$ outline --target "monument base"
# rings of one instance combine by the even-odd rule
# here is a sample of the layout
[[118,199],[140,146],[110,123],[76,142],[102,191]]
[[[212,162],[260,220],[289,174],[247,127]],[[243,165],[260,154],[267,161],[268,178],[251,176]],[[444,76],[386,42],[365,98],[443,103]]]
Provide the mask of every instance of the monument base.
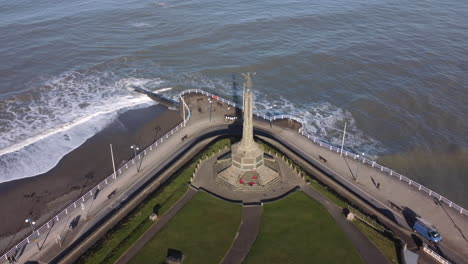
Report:
[[232,166],[244,171],[255,169],[259,168],[264,165],[264,158],[263,160],[264,153],[257,145],[247,150],[240,148],[240,142],[231,146],[232,155]]
[[[234,165],[233,153],[222,158],[216,162],[215,168],[216,182],[229,189],[236,191],[261,191],[265,190],[279,182],[281,179],[280,170],[278,165],[272,156],[262,154],[261,163],[259,162],[257,167],[250,169],[240,168]],[[232,159],[228,158],[232,156]]]

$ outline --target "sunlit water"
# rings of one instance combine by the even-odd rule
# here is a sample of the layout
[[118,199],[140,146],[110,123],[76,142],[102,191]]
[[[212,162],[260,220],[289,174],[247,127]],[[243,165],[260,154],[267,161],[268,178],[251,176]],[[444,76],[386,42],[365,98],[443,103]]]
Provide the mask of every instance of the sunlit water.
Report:
[[377,158],[387,165],[467,206],[468,200],[464,192],[468,187],[468,147],[468,5],[462,0],[387,1],[383,0],[333,1],[186,1],[39,1],[0,1],[0,182],[37,175],[50,169],[65,155],[108,124],[119,112],[148,105],[152,101],[127,89],[132,85],[140,85],[148,89],[174,87],[167,97],[187,88],[201,88],[228,98],[233,94],[232,81],[242,82],[239,72],[256,71],[255,82],[256,109],[264,113],[297,115],[306,121],[308,131],[334,144],[339,144],[344,122],[348,124],[347,148]]

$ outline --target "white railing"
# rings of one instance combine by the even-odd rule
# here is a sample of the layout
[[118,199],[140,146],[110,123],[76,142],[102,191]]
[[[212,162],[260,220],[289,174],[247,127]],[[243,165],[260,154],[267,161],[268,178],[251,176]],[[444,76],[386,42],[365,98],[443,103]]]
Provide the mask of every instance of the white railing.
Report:
[[[181,96],[182,95],[193,93],[205,95],[221,102],[240,109],[244,109],[242,104],[238,104],[208,92],[198,89],[189,89],[181,92]],[[274,115],[268,116],[265,114],[255,112],[253,113],[257,118],[262,118],[266,120],[271,122],[272,121],[280,119],[287,119],[296,121],[302,124],[303,124],[303,120],[295,116],[289,115]]]
[[[435,197],[438,201],[443,202],[458,212],[468,217],[468,210],[462,207],[432,190],[400,174],[379,164],[372,160],[358,155],[350,151],[343,149],[343,155],[357,159],[370,166],[402,181],[422,192],[426,193],[431,197]],[[316,144],[331,151],[339,153],[341,152],[341,148],[337,147],[325,142],[318,138],[310,135],[301,128],[298,132]],[[237,104],[205,91],[197,89],[190,89],[182,92],[182,94],[193,93],[199,93],[211,97],[229,105],[242,109],[242,105]],[[285,119],[294,120],[302,124],[304,128],[304,122],[300,118],[289,115],[284,115],[266,116],[265,114],[253,113],[258,117],[262,118],[271,122],[271,121],[279,119]]]
[[451,264],[451,262],[450,262],[444,258],[428,247],[426,246],[428,245],[424,245],[423,250],[424,251],[435,259],[440,263],[445,264]]
[[[27,244],[35,242],[41,235],[46,233],[56,223],[62,220],[72,212],[78,208],[83,211],[85,201],[93,199],[97,192],[105,188],[112,183],[118,180],[120,175],[121,175],[127,170],[134,166],[145,156],[150,152],[154,151],[154,150],[178,131],[186,126],[191,116],[190,109],[186,109],[188,110],[186,119],[170,131],[168,132],[145,149],[140,152],[137,156],[116,170],[116,175],[113,173],[98,184],[75,201],[69,205],[63,210],[32,233],[4,254],[1,259],[4,260],[8,260],[8,257],[16,256],[22,249]],[[184,100],[183,103],[186,105]]]
[[[378,170],[396,178],[401,181],[402,181],[415,188],[419,191],[423,192],[427,194],[431,197],[435,197],[438,201],[443,202],[458,212],[468,217],[468,210],[462,207],[432,190],[392,170],[379,164],[372,160],[358,155],[347,150],[343,150],[343,155],[348,156],[356,160],[362,161],[363,164],[366,164]],[[340,153],[341,149],[337,147],[324,142],[314,136],[312,136],[301,130],[300,133],[301,134],[310,140],[322,147],[334,152]]]
[[[191,111],[183,99],[183,95],[191,93],[196,93],[208,96],[234,107],[242,109],[242,105],[234,103],[230,101],[205,91],[197,89],[189,89],[181,92],[181,98],[183,101],[183,107],[185,106],[187,110],[187,115],[186,120],[181,123],[152,144],[144,150],[140,152],[137,156],[115,171],[117,175],[113,173],[93,188],[71,204],[58,214],[32,233],[3,255],[2,260],[7,260],[9,256],[16,256],[17,252],[25,245],[33,242],[37,239],[55,224],[64,218],[73,211],[82,206],[87,201],[93,198],[96,192],[105,188],[111,183],[118,180],[118,176],[122,174],[136,164],[138,159],[139,160],[150,152],[154,150],[165,141],[179,130],[185,127],[191,116]],[[468,216],[468,210],[467,210],[428,188],[402,175],[371,160],[353,153],[347,150],[343,150],[343,154],[363,162],[368,165],[397,178],[398,179],[405,182],[421,191],[426,193],[430,196],[435,198],[453,208],[462,214]],[[316,144],[331,151],[340,153],[341,149],[306,133],[302,128],[298,132]],[[304,126],[302,119],[289,115],[282,115],[268,116],[258,113],[254,113],[257,117],[262,118],[271,122],[278,119],[285,119],[297,121]]]

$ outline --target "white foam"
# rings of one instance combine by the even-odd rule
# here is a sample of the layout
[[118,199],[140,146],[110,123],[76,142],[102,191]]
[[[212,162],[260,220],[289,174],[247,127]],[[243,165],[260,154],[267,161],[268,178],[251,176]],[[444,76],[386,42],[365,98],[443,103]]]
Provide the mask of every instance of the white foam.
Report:
[[152,89],[164,83],[161,79],[119,78],[108,72],[97,72],[85,74],[74,72],[68,72],[50,80],[31,90],[30,94],[16,96],[0,103],[0,114],[5,113],[6,118],[0,119],[0,129],[4,135],[0,140],[0,182],[29,177],[46,172],[55,166],[63,156],[82,144],[89,138],[101,130],[115,118],[119,112],[146,106],[155,103],[146,96],[126,89],[129,85],[138,85]]
[[[375,159],[384,149],[383,145],[376,140],[366,135],[356,126],[356,122],[351,113],[328,102],[317,102],[305,103],[292,102],[291,99],[282,97],[275,99],[271,98],[268,93],[261,92],[267,88],[258,87],[253,90],[255,98],[255,110],[266,115],[274,115],[289,114],[303,119],[305,124],[305,131],[326,142],[339,146],[341,145],[341,139],[343,132],[344,123],[347,122],[347,133],[345,143],[345,149],[359,153],[364,152]],[[232,82],[228,82],[218,79],[210,79],[201,74],[187,74],[180,77],[180,81],[182,85],[192,88],[207,88],[215,93],[232,95]],[[242,79],[235,80],[239,86],[236,90],[238,98],[242,98]]]
[[144,28],[151,27],[151,24],[144,22],[135,22],[131,23],[131,26],[138,28]]

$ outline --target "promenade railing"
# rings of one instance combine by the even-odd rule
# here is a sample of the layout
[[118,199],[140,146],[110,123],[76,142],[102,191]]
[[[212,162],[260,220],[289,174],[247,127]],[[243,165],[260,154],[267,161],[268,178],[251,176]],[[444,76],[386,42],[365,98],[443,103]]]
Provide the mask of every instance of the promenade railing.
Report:
[[35,242],[43,234],[44,234],[57,223],[66,218],[71,213],[78,209],[85,210],[85,202],[95,198],[98,192],[104,189],[112,183],[118,180],[120,175],[137,164],[145,156],[150,152],[154,151],[172,136],[186,126],[191,117],[191,112],[182,97],[183,107],[185,107],[187,115],[183,122],[179,124],[142,151],[135,157],[117,169],[115,174],[113,173],[107,177],[102,181],[64,209],[44,224],[38,228],[24,239],[9,250],[0,258],[7,262],[9,257],[16,257],[27,244]]
[[[155,150],[168,139],[173,135],[186,126],[192,115],[190,109],[183,98],[184,95],[192,93],[205,95],[221,102],[243,110],[243,105],[235,103],[208,92],[197,89],[189,89],[181,92],[180,95],[186,115],[185,120],[168,132],[145,149],[141,151],[138,155],[116,170],[116,174],[113,173],[64,209],[59,213],[29,235],[15,246],[2,255],[2,260],[8,260],[8,257],[15,256],[20,252],[23,247],[39,238],[41,234],[45,233],[57,223],[65,218],[72,212],[78,208],[84,211],[84,203],[89,200],[94,198],[97,192],[105,188],[113,182],[119,179],[118,177],[131,168],[148,153]],[[417,190],[425,193],[443,203],[456,210],[461,214],[468,216],[468,211],[462,207],[432,190],[392,170],[381,165],[370,159],[358,155],[348,150],[343,149],[343,155],[350,157],[372,167],[412,186]],[[291,115],[274,115],[272,116],[263,114],[256,111],[254,114],[257,118],[262,118],[270,122],[281,119],[295,120],[303,126],[297,132],[319,146],[338,153],[342,152],[340,148],[332,145],[314,136],[309,134],[303,129],[304,123],[302,119]]]
[[[393,170],[381,165],[370,159],[359,155],[351,151],[343,149],[343,155],[350,157],[385,173],[399,180],[404,182],[413,187],[417,190],[437,199],[440,203],[441,201],[461,214],[468,216],[468,210],[467,210],[449,199],[415,181]],[[291,115],[276,115],[272,116],[256,112],[254,114],[259,117],[271,122],[278,119],[287,119],[296,121],[302,124],[302,128],[297,132],[319,146],[338,153],[341,153],[341,148],[333,145],[322,140],[315,136],[311,135],[304,130],[304,123],[302,119]],[[182,92],[182,94],[195,93],[206,95],[229,105],[238,108],[243,109],[243,106],[230,101],[208,92],[197,89],[190,89]]]

